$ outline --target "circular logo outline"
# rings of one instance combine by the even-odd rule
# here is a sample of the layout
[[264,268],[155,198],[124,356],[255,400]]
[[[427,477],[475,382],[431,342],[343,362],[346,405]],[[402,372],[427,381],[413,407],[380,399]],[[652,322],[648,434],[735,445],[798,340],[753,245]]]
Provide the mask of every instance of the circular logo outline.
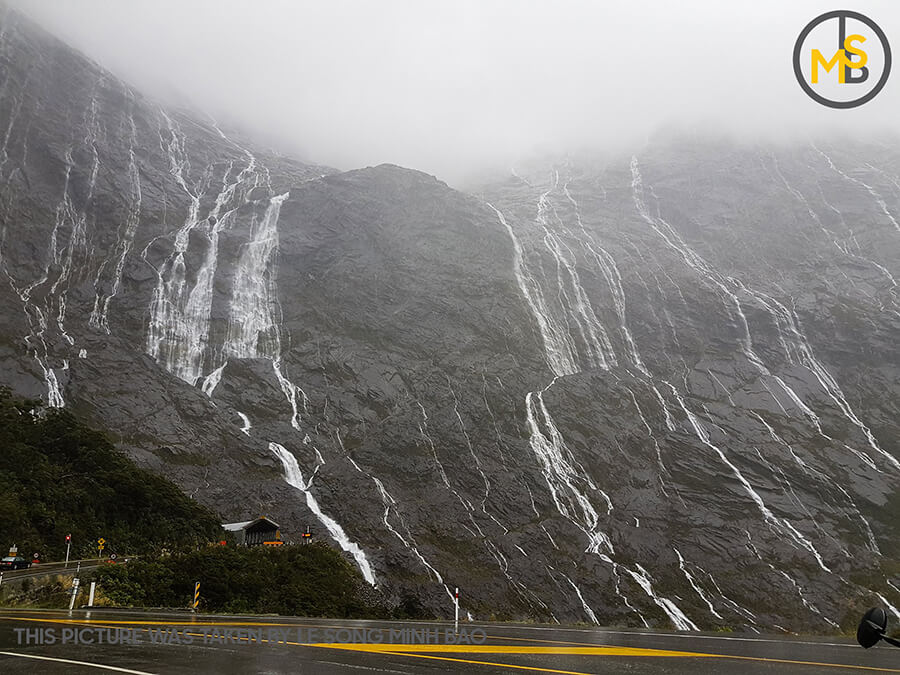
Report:
[[[886,36],[879,26],[871,19],[857,12],[850,10],[833,10],[820,15],[807,24],[798,37],[793,50],[793,67],[796,78],[801,87],[808,96],[817,102],[825,106],[837,109],[848,109],[860,106],[866,103],[876,96],[886,84],[891,69],[892,59],[890,46]],[[857,99],[848,101],[834,101],[823,96],[814,91],[804,78],[800,64],[800,54],[804,41],[812,30],[825,21],[842,17],[853,19],[865,24],[872,29],[881,42],[884,52],[884,66],[882,74],[876,85],[868,93]]]

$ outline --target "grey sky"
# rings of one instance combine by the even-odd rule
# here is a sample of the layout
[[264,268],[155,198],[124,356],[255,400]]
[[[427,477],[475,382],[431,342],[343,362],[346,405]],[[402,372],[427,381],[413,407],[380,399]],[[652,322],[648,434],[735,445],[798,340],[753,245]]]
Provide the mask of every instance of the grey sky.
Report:
[[[451,182],[461,182],[470,170],[504,165],[535,152],[639,144],[662,123],[684,123],[755,136],[762,134],[788,138],[811,129],[870,131],[900,128],[900,73],[894,72],[886,88],[871,102],[855,110],[831,110],[814,103],[798,88],[791,66],[791,52],[798,33],[811,18],[836,7],[830,0],[639,2],[520,0],[393,0],[308,2],[303,0],[129,0],[9,0],[56,34],[149,93],[174,89],[213,115],[263,133],[315,161],[343,168],[391,162],[425,170]],[[900,51],[900,2],[859,0],[851,7],[875,20]]]

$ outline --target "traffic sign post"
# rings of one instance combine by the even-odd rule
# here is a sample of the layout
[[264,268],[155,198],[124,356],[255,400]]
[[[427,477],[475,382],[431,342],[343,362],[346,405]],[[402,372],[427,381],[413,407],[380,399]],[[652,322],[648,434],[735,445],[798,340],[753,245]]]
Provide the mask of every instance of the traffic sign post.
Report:
[[455,612],[454,629],[457,634],[458,633],[459,609],[459,590],[456,586],[454,594],[454,602]]
[[199,604],[200,590],[200,584],[198,580],[195,584],[194,596],[192,606],[192,612],[195,612],[197,609]]
[[98,546],[98,557],[102,557],[102,553],[105,547],[106,540],[102,537],[97,540]]
[[67,547],[66,550],[65,567],[67,567],[69,562],[70,554],[71,541],[72,537],[71,533],[66,535],[66,543]]

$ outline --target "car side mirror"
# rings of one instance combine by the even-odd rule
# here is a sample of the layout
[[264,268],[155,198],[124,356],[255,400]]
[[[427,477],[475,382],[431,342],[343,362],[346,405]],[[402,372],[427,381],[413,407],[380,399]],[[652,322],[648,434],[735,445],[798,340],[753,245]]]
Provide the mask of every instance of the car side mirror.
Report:
[[867,649],[872,647],[881,640],[887,629],[887,616],[885,611],[879,607],[868,609],[859,624],[857,632],[857,641],[862,647]]
[[870,648],[882,640],[900,648],[900,641],[894,639],[886,635],[887,629],[887,615],[884,609],[880,607],[876,607],[868,610],[863,617],[858,627],[857,634],[857,641],[864,648]]

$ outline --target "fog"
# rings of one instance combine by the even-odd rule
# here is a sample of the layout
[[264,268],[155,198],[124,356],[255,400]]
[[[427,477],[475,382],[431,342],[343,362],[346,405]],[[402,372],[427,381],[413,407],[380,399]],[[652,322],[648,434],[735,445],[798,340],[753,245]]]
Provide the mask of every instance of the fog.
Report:
[[[314,2],[295,0],[128,0],[10,0],[33,19],[148,94],[185,100],[228,124],[256,133],[290,153],[343,169],[388,162],[421,169],[458,185],[474,172],[504,167],[536,153],[638,147],[662,125],[675,125],[758,138],[789,139],[814,132],[880,134],[900,128],[900,73],[894,73],[883,91],[868,104],[853,110],[834,110],[815,103],[798,87],[792,68],[791,54],[798,32],[814,17],[833,8],[833,2],[794,1],[633,2],[522,0],[394,0]],[[853,8],[876,20],[897,49],[900,44],[900,2],[855,2]]]

